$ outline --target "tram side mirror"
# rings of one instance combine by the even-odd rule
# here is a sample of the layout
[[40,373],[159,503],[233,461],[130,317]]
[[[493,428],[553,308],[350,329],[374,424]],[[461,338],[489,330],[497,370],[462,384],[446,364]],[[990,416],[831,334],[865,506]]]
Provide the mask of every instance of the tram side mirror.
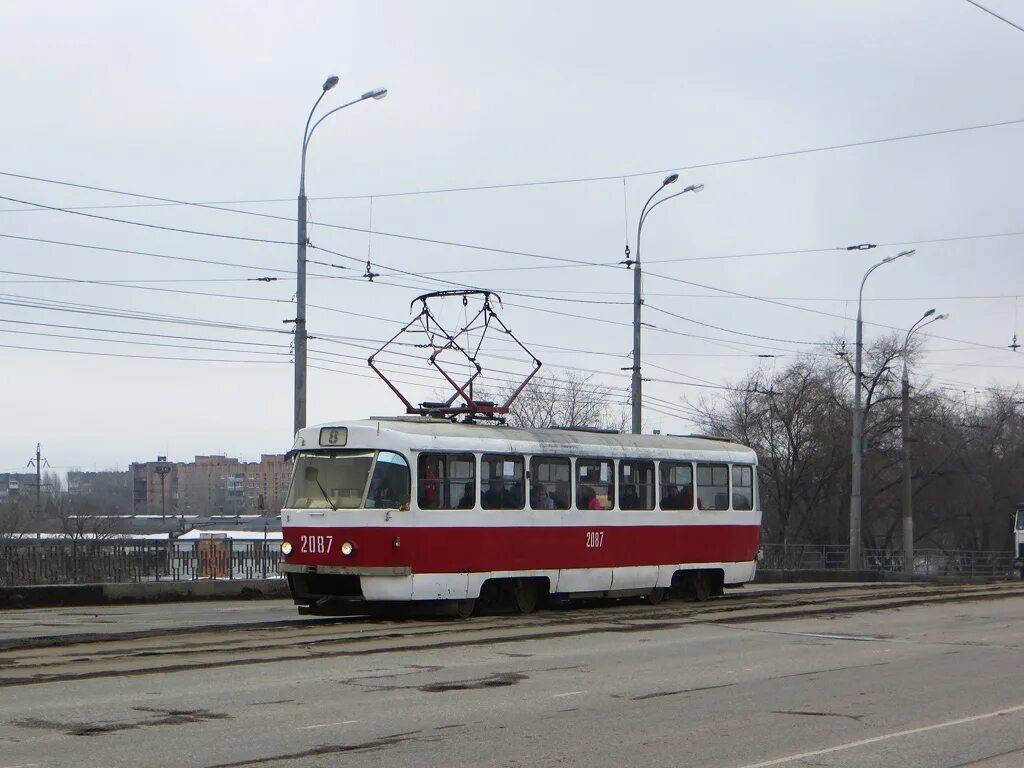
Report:
[[304,474],[306,482],[311,483],[316,483],[318,480],[318,468],[311,466],[307,466],[305,470]]

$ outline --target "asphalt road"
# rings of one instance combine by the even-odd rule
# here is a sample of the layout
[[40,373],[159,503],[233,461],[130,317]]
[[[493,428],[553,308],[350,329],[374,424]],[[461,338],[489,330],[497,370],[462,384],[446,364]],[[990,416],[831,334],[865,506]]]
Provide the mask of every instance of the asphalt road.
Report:
[[[145,634],[188,628],[203,629],[227,626],[263,626],[291,622],[318,622],[316,618],[300,617],[291,599],[260,599],[256,600],[220,600],[149,604],[124,604],[85,607],[0,610],[0,649],[23,640],[28,641],[43,638],[67,638],[136,633]],[[869,588],[887,586],[879,583],[863,584],[846,582],[842,583],[779,584],[751,584],[739,589],[728,589],[727,597],[739,598],[751,595],[810,592],[835,589]]]
[[[306,768],[317,766],[699,766],[703,768],[766,768],[771,765],[907,768],[1020,768],[1024,761],[1024,596],[1007,597],[784,618],[741,612],[722,623],[677,604],[545,612],[526,617],[482,617],[464,621],[376,622],[365,627],[316,624],[271,630],[246,624],[234,630],[176,634],[131,646],[110,642],[4,652],[0,661],[0,768],[39,766],[284,766]],[[276,634],[288,634],[287,652],[261,662],[254,646],[276,642]],[[64,677],[33,682],[52,663]]]

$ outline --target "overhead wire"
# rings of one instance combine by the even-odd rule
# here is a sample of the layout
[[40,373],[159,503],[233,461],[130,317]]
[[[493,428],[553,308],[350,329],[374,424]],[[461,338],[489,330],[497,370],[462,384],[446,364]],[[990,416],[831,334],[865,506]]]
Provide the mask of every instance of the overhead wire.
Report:
[[1020,31],[1024,32],[1024,27],[1021,26],[1005,17],[996,13],[975,0],[965,0],[969,3],[984,12],[996,18],[1010,26]]
[[[676,172],[726,166],[875,145],[1010,126],[1024,123],[1024,118],[1020,118],[883,137],[742,156],[736,158],[670,166],[655,169],[607,175],[571,177],[518,182],[485,184],[353,195],[332,195],[311,197],[310,200],[338,200],[398,197],[455,193],[611,181]],[[185,205],[240,212],[217,207],[222,203],[203,203],[186,201],[83,184],[62,181],[11,172],[0,172],[2,176],[55,184],[111,194],[118,194],[150,200],[162,205]],[[226,201],[222,204],[270,203],[293,202],[294,197]]]

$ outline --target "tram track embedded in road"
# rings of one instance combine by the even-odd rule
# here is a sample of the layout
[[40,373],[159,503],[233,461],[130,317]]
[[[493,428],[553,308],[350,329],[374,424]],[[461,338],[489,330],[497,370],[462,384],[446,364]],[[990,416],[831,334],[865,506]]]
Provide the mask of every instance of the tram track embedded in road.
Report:
[[976,585],[912,585],[824,588],[812,590],[735,594],[707,603],[671,602],[659,605],[626,604],[556,608],[529,615],[495,615],[466,620],[410,620],[390,621],[373,618],[290,621],[273,624],[222,625],[104,636],[66,636],[59,645],[51,642],[8,644],[0,671],[0,688],[112,677],[184,672],[311,659],[381,654],[551,640],[584,634],[652,632],[681,628],[689,624],[731,624],[892,609],[947,602],[1001,599],[1024,596],[1024,584],[1014,582]]

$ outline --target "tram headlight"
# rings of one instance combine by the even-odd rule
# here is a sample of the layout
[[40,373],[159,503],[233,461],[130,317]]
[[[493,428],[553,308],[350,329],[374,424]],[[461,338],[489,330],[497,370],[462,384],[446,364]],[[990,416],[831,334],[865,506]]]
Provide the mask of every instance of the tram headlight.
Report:
[[283,541],[280,547],[280,550],[283,555],[287,556],[291,554],[293,550],[293,545],[288,541]]
[[343,556],[349,557],[353,555],[355,551],[355,546],[353,542],[349,541],[346,541],[341,544],[340,549]]

